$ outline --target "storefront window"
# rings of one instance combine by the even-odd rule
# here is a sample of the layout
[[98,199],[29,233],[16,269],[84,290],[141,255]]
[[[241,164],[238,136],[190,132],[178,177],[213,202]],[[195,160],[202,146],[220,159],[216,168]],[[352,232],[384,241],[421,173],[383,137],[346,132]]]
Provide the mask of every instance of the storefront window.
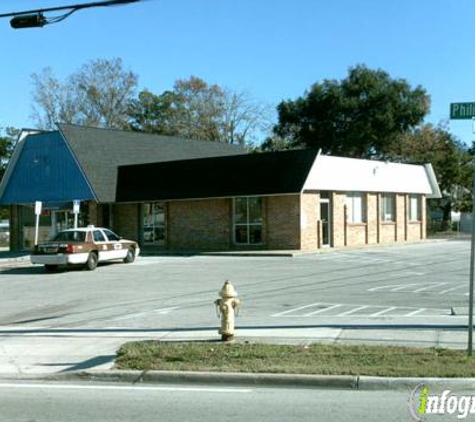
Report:
[[161,202],[155,202],[153,203],[149,203],[143,204],[143,240],[144,244],[165,245],[165,219],[164,204]]
[[234,233],[235,243],[240,244],[258,244],[262,243],[262,233],[263,213],[262,198],[258,197],[243,197],[234,199]]

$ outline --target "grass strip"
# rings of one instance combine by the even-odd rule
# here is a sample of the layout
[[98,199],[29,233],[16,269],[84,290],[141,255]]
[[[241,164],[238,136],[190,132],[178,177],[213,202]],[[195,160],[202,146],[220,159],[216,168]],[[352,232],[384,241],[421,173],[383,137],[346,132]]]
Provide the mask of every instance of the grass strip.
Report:
[[435,348],[416,348],[383,346],[345,345],[328,345],[316,344],[305,346],[298,346],[263,344],[194,342],[190,343],[180,342],[143,341],[126,343],[119,349],[115,369],[145,370],[198,371],[227,372],[274,373],[337,375],[403,376],[428,377],[475,377],[475,358],[468,358],[464,351]]

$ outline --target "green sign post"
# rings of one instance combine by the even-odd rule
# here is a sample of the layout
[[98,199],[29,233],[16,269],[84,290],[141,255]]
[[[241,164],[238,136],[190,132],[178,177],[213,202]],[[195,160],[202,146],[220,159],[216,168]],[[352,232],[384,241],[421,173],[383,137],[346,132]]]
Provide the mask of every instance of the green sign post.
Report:
[[[473,356],[473,344],[474,298],[475,272],[475,156],[473,162],[474,173],[473,175],[472,198],[472,222],[471,245],[470,265],[469,286],[469,301],[468,324],[468,343],[467,350],[468,356]],[[472,120],[473,133],[475,134],[475,102],[466,102],[462,103],[450,103],[450,119],[468,119]]]
[[471,119],[475,117],[475,102],[465,102],[461,103],[450,103],[450,119]]

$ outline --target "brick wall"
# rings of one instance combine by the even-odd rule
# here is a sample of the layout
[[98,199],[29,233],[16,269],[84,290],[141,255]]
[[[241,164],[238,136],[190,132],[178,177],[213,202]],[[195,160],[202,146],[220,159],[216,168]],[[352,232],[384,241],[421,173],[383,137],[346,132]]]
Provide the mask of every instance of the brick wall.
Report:
[[379,243],[385,244],[386,243],[394,243],[396,240],[396,223],[394,222],[382,222],[380,226],[380,239]]
[[320,216],[319,193],[308,193],[303,193],[301,197],[301,214],[300,218],[301,236],[301,250],[317,250],[320,246],[321,229],[319,224]]
[[421,209],[422,221],[418,222],[407,222],[408,195],[400,194],[395,195],[395,222],[384,222],[380,221],[380,194],[376,193],[366,193],[366,223],[354,224],[348,222],[345,213],[346,192],[332,192],[332,221],[333,239],[332,246],[336,247],[351,246],[358,246],[368,244],[403,242],[424,239],[426,231],[426,220],[425,216],[426,210],[424,196],[421,200]]
[[347,233],[346,240],[348,246],[358,246],[367,244],[367,224],[347,224]]
[[[112,209],[113,215],[113,225],[112,229],[120,236],[131,240],[138,240],[139,232],[139,204],[115,204]],[[97,220],[97,213],[96,218]]]
[[374,244],[378,243],[378,239],[379,231],[378,227],[379,221],[379,215],[378,194],[374,193],[367,193],[367,214],[366,218],[367,224],[367,240],[368,244]]
[[422,223],[420,222],[410,222],[408,223],[407,234],[407,240],[412,241],[421,239],[421,229]]
[[[288,249],[317,250],[321,245],[319,192],[306,192],[300,195],[271,196],[263,198],[263,243],[259,245],[235,245],[233,239],[232,199],[219,199],[179,201],[165,203],[166,218],[167,248],[174,250],[208,250],[257,249],[284,250]],[[331,192],[331,220],[332,226],[331,245],[335,247],[356,246],[368,244],[389,243],[418,240],[425,237],[425,197],[421,202],[421,213],[423,220],[419,222],[407,222],[407,195],[401,194],[396,195],[396,222],[381,222],[379,212],[379,193],[366,193],[366,222],[359,224],[345,223],[345,192]],[[139,239],[139,212],[140,208],[138,204],[115,204],[113,208],[113,229],[125,238]],[[91,221],[99,219],[97,206],[92,203],[88,212]]]
[[168,203],[168,210],[166,223],[167,227],[168,239],[167,245],[169,249],[176,250],[206,250],[210,251],[219,250],[229,250],[231,246],[232,234],[232,199],[211,199],[209,200],[177,201]]
[[101,226],[100,221],[99,223],[98,209],[99,207],[97,203],[93,202],[89,202],[88,215],[88,224],[90,225]]
[[20,231],[19,210],[19,206],[14,205],[10,207],[10,251],[18,251],[22,249],[22,245],[20,240],[21,236]]
[[396,225],[395,230],[396,230],[395,237],[396,242],[402,242],[406,240],[407,220],[407,195],[401,194],[395,194],[396,221]]
[[425,195],[421,195],[421,216],[422,220],[421,229],[420,239],[426,239],[427,231],[427,226],[426,228],[427,220],[426,200],[426,199]]
[[301,224],[300,195],[288,195],[284,196],[271,196],[266,198],[266,231],[267,249],[276,250],[285,250],[300,249],[301,243],[300,222]]
[[333,192],[331,198],[331,219],[332,235],[331,246],[336,247],[341,247],[345,246],[345,206],[346,194],[343,192]]

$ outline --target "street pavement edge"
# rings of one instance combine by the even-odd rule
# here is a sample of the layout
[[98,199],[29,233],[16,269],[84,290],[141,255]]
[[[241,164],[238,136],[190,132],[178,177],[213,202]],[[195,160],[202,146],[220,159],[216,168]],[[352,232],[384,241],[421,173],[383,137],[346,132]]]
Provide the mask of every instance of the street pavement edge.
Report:
[[280,387],[327,389],[379,390],[404,390],[411,391],[417,386],[423,384],[427,386],[449,388],[453,390],[475,389],[475,378],[443,378],[387,377],[344,375],[312,375],[290,374],[205,372],[173,371],[97,370],[92,371],[66,372],[51,374],[36,375],[16,374],[0,374],[0,380],[19,381],[45,381],[72,382],[77,381],[140,384],[189,384],[202,385]]

